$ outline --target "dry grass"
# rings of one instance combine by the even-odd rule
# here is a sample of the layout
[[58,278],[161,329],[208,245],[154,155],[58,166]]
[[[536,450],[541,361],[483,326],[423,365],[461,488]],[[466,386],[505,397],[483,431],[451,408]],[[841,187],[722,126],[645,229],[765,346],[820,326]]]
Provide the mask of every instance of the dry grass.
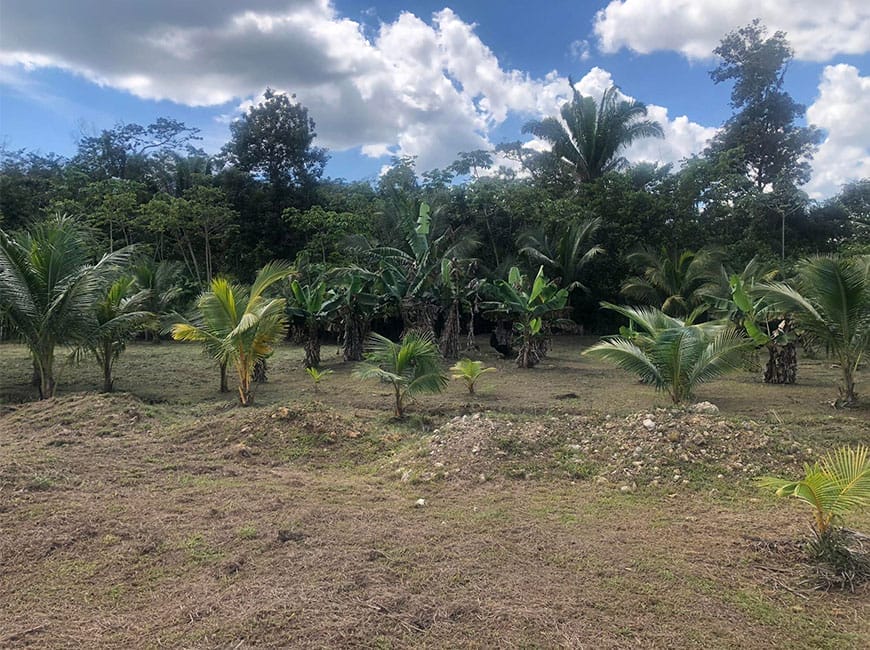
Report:
[[[563,339],[543,367],[526,372],[484,355],[499,371],[485,376],[473,403],[458,383],[441,396],[420,399],[403,423],[389,418],[389,392],[376,384],[361,384],[338,362],[316,397],[297,348],[281,348],[270,365],[270,382],[259,389],[256,408],[241,409],[215,391],[217,373],[193,346],[133,345],[118,364],[118,386],[135,394],[94,395],[100,377],[90,366],[67,369],[60,396],[51,402],[26,404],[29,363],[22,347],[0,346],[0,396],[9,404],[0,419],[0,647],[193,647],[198,648],[309,647],[834,648],[861,648],[870,643],[870,592],[823,594],[802,583],[797,542],[806,532],[806,513],[796,504],[775,501],[752,488],[749,471],[717,479],[718,464],[679,465],[688,479],[621,493],[618,480],[598,481],[626,461],[598,447],[637,444],[636,413],[665,420],[664,400],[626,375],[579,357],[580,340]],[[801,459],[845,442],[867,439],[868,410],[833,411],[826,403],[835,398],[835,369],[819,361],[803,362],[797,387],[769,387],[746,375],[705,386],[697,397],[718,403],[723,416],[699,428],[731,433],[748,424],[773,442],[746,448],[760,469],[791,471]],[[472,470],[444,476],[395,470],[433,467],[433,440],[451,434],[452,463]],[[494,433],[476,444],[443,424],[464,413],[480,413]],[[564,472],[564,446],[590,440],[589,472]],[[850,521],[856,528],[870,529],[868,512]]]

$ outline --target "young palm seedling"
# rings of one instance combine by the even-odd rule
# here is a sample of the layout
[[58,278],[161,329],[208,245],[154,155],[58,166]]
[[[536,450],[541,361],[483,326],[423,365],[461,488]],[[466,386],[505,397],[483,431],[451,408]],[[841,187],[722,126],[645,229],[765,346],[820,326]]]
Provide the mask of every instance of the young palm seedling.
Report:
[[315,367],[306,367],[305,369],[306,373],[310,376],[313,381],[315,394],[319,391],[319,383],[334,372],[332,369],[324,369],[322,370]]
[[431,338],[426,334],[412,332],[405,335],[399,344],[377,334],[372,334],[369,339],[369,347],[365,362],[361,364],[354,374],[361,379],[377,378],[391,385],[394,392],[396,417],[403,417],[406,400],[418,394],[441,392],[449,381],[441,366],[438,350]]
[[460,360],[450,368],[453,379],[459,380],[460,379],[464,381],[470,395],[475,395],[475,384],[481,375],[487,372],[494,371],[496,368],[488,367],[483,367],[483,361],[473,361],[466,358]]
[[761,487],[774,489],[778,496],[793,496],[813,507],[815,541],[811,546],[811,551],[815,558],[832,566],[837,574],[852,584],[857,579],[870,579],[870,556],[865,552],[854,552],[848,547],[850,539],[861,537],[841,527],[842,517],[856,508],[870,506],[870,447],[861,444],[857,448],[843,447],[812,465],[805,465],[805,476],[797,481],[773,477],[763,477],[758,480]]

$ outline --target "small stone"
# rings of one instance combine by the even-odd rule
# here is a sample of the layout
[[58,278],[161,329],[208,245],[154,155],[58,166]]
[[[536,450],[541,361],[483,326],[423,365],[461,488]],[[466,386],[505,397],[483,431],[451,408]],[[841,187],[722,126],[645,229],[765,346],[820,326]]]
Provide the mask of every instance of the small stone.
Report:
[[716,405],[707,401],[703,401],[692,405],[688,408],[688,411],[693,413],[709,415],[715,415],[719,413],[719,409]]
[[656,427],[656,423],[651,419],[647,418],[643,420],[642,425],[649,431],[653,431]]
[[718,474],[717,477],[717,479],[724,479],[724,475],[722,474]]
[[620,492],[624,493],[628,493],[632,492],[632,487],[628,485],[624,485],[620,487]]
[[422,507],[426,505],[426,501],[424,498],[420,498],[415,501],[415,507]]

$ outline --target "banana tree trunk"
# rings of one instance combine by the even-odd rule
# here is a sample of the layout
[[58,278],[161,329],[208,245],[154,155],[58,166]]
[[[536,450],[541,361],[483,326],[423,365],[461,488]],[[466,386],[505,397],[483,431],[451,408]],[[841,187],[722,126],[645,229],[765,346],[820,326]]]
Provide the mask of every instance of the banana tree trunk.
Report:
[[369,326],[367,321],[353,315],[347,315],[344,320],[343,361],[362,361],[364,341]]
[[265,359],[260,359],[254,364],[253,375],[253,380],[257,383],[265,383],[268,381],[267,374],[268,367]]
[[421,302],[411,299],[404,299],[400,305],[400,312],[403,323],[403,328],[402,337],[411,332],[415,331],[428,336],[434,341],[436,339],[434,331],[434,323],[437,312],[437,307],[425,302]]
[[778,345],[772,342],[767,346],[769,357],[765,366],[763,380],[766,383],[777,384],[794,384],[796,380],[797,370],[798,364],[795,344],[792,341],[784,345]]
[[305,357],[303,364],[305,368],[319,368],[321,359],[320,352],[320,344],[318,326],[314,324],[308,326],[307,335],[304,344]]
[[442,355],[445,359],[458,359],[459,355],[460,323],[460,311],[458,301],[454,301],[451,305],[447,315],[441,338],[440,350]]

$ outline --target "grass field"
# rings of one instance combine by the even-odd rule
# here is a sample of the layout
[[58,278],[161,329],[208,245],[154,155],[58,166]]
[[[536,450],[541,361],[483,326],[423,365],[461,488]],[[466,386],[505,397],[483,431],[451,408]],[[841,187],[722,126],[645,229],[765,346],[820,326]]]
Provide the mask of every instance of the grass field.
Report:
[[[809,511],[758,491],[751,478],[767,472],[795,474],[802,463],[843,443],[868,442],[868,402],[855,409],[833,410],[837,372],[827,361],[801,359],[797,386],[768,386],[747,372],[702,387],[696,397],[719,405],[718,417],[675,412],[663,397],[623,373],[579,356],[591,339],[564,337],[540,367],[522,371],[492,355],[483,340],[479,356],[499,371],[484,376],[473,400],[457,381],[442,395],[419,398],[401,422],[390,417],[390,390],[376,383],[360,383],[326,346],[324,364],[335,371],[316,391],[301,367],[302,350],[286,345],[270,360],[269,382],[257,388],[255,408],[236,408],[234,394],[218,394],[218,372],[196,346],[133,344],[117,363],[117,395],[97,395],[101,380],[95,365],[70,366],[61,374],[58,398],[34,403],[27,350],[17,345],[0,345],[0,647],[69,648],[442,647],[495,648],[863,648],[870,645],[870,590],[819,592],[807,581],[800,542],[808,535]],[[870,511],[851,518],[851,526],[870,532]]]

